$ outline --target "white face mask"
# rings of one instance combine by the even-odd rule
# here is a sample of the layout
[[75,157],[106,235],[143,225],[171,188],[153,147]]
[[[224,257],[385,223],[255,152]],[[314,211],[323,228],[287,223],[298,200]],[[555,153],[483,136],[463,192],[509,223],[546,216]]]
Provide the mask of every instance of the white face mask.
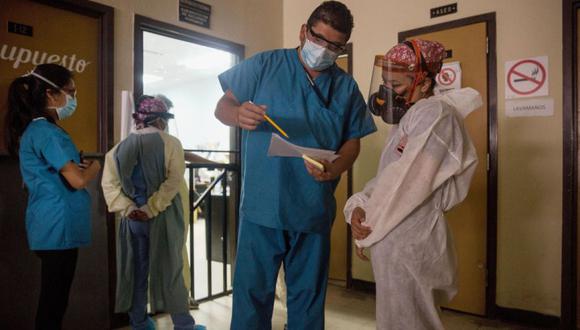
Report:
[[302,48],[301,53],[302,58],[307,65],[312,69],[316,71],[321,71],[326,69],[333,65],[338,56],[338,54],[309,40],[307,37],[304,44]]
[[66,101],[65,105],[61,107],[57,107],[56,110],[59,120],[62,120],[71,117],[75,111],[77,106],[77,101],[76,96],[74,97],[71,96],[67,93],[63,91],[66,97]]

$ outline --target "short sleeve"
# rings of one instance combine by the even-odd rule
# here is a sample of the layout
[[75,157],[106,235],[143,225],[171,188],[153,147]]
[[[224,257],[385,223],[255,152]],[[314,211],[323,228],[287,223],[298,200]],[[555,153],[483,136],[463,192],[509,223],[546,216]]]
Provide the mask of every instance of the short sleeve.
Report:
[[59,171],[70,161],[75,161],[79,155],[76,152],[76,148],[68,136],[59,133],[54,130],[51,130],[40,139],[39,143],[43,143],[40,149],[41,154],[46,160],[50,166]]
[[237,100],[241,103],[253,100],[257,87],[258,87],[264,63],[264,53],[260,53],[242,62],[219,75],[218,78],[223,91],[231,90]]
[[363,98],[356,84],[354,90],[352,93],[353,97],[344,136],[346,140],[361,138],[374,132],[377,130],[371,115],[367,108]]

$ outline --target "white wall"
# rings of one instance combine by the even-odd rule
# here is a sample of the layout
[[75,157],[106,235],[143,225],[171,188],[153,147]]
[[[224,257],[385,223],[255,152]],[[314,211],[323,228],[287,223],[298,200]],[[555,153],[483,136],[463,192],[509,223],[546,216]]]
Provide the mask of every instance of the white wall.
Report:
[[121,102],[121,90],[133,90],[133,44],[134,18],[136,14],[223,39],[244,45],[246,58],[257,52],[282,46],[282,0],[211,0],[201,1],[212,6],[211,24],[209,29],[178,21],[178,1],[140,0],[94,0],[99,3],[115,8],[115,55],[115,142],[119,139],[119,130]]
[[[429,19],[429,9],[450,3],[442,0],[420,0],[406,1],[384,0],[343,0],[353,13],[355,25],[351,39],[353,43],[353,72],[363,94],[367,96],[374,54],[383,54],[396,43],[398,32],[495,11],[497,32],[498,117],[499,145],[498,212],[497,304],[504,307],[515,308],[553,315],[560,315],[561,222],[562,170],[562,45],[561,1],[543,0],[490,0],[484,1],[458,0],[458,13],[434,19]],[[549,91],[555,102],[555,113],[553,117],[510,118],[505,117],[504,97],[505,81],[504,62],[515,59],[541,55],[549,55]],[[375,173],[379,155],[387,133],[385,125],[378,122],[379,132],[363,140],[363,151],[354,168],[354,189],[358,192]],[[322,1],[304,0],[283,0],[284,17],[283,32],[285,47],[295,47],[298,43],[298,31],[311,12]],[[353,276],[360,279],[373,280],[370,265],[363,263],[353,256]]]

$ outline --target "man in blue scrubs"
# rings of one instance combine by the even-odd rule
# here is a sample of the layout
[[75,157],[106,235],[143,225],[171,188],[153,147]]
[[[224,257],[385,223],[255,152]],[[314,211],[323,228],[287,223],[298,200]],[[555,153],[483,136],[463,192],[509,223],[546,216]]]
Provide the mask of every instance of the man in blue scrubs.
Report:
[[[330,232],[336,209],[334,191],[341,174],[351,167],[359,152],[360,138],[376,130],[356,82],[334,63],[338,55],[343,52],[352,30],[353,20],[348,8],[340,2],[328,1],[317,7],[300,30],[300,47],[293,49],[281,49],[259,53],[220,75],[219,79],[225,93],[216,106],[216,117],[225,124],[242,128],[242,191],[237,255],[234,279],[233,311],[231,329],[270,329],[276,280],[280,265],[284,265],[287,289],[288,329],[324,329],[324,306],[327,282],[330,245]],[[332,163],[323,161],[324,172],[298,158],[267,157],[267,152],[272,132],[277,132],[264,118],[265,113],[286,131],[291,142],[301,146],[334,150],[341,156]]]

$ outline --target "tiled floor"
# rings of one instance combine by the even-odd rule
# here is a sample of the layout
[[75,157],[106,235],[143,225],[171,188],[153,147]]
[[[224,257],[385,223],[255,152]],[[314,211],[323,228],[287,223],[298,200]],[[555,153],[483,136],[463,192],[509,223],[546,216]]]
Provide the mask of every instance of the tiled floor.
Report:
[[[326,329],[339,330],[375,330],[374,295],[349,290],[333,285],[329,285],[327,294],[326,313]],[[191,311],[198,324],[206,325],[209,330],[225,330],[229,328],[232,300],[231,295],[213,301],[202,303],[199,310]],[[495,329],[536,329],[501,322],[449,311],[443,311],[443,322],[448,330]],[[285,312],[280,304],[276,301],[272,323],[274,330],[282,330],[285,322]],[[171,318],[166,314],[155,316],[158,330],[173,330]],[[129,327],[121,329],[129,330]]]

